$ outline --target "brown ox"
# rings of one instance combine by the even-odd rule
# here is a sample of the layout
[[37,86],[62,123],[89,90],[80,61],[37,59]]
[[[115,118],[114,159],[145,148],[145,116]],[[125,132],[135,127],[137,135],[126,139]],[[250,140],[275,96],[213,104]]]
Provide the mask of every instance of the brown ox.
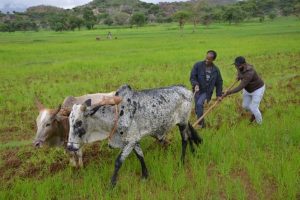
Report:
[[[41,147],[45,144],[51,147],[62,147],[66,148],[68,138],[69,128],[69,122],[68,118],[71,109],[74,104],[83,104],[86,100],[91,99],[91,103],[94,104],[98,103],[102,101],[107,97],[111,97],[114,96],[115,92],[109,93],[103,93],[89,94],[78,97],[72,97],[72,96],[65,98],[62,105],[61,105],[56,109],[50,109],[46,108],[40,101],[36,99],[36,105],[39,111],[39,114],[36,120],[37,128],[36,136],[34,142],[33,142],[35,147]],[[82,152],[81,150],[75,153],[71,153],[70,163],[74,166],[78,167],[83,167],[82,156]]]

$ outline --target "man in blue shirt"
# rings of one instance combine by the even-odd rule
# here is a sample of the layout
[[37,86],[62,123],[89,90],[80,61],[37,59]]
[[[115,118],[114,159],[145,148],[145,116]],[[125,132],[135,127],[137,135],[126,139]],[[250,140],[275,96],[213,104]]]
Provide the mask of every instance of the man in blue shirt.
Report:
[[[191,72],[190,77],[190,81],[192,85],[193,89],[195,93],[195,97],[196,113],[198,118],[200,118],[203,114],[203,107],[206,99],[208,103],[209,102],[211,98],[213,93],[214,87],[216,87],[216,95],[218,100],[222,100],[222,92],[223,82],[221,74],[219,69],[213,62],[217,57],[217,53],[213,50],[209,50],[204,61],[200,61],[196,63],[195,64]],[[199,122],[199,125],[203,128],[205,127],[204,120],[203,120]]]

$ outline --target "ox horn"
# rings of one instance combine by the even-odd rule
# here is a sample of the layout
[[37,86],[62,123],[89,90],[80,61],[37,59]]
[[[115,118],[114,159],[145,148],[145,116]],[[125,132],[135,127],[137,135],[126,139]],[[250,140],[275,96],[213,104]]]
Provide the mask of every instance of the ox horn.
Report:
[[61,105],[60,103],[58,107],[53,114],[54,116],[58,114],[58,113],[61,109],[62,106]]
[[87,107],[91,106],[92,101],[90,100],[92,99],[88,99],[81,105],[80,109],[82,109],[80,110],[84,112],[85,111]]
[[35,104],[39,111],[46,109],[45,108],[45,107],[37,97],[36,95],[35,97]]
[[61,104],[59,104],[58,108],[54,111],[51,118],[54,119],[61,109]]

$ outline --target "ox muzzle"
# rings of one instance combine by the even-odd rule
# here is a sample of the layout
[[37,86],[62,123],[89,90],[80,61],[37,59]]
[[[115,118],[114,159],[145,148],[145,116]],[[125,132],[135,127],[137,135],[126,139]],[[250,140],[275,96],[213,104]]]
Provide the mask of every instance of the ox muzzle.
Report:
[[67,150],[73,152],[75,152],[79,150],[79,147],[76,147],[78,146],[71,142],[68,142],[67,146]]
[[38,148],[42,147],[42,146],[44,142],[43,140],[38,139],[34,141],[33,144],[34,147]]

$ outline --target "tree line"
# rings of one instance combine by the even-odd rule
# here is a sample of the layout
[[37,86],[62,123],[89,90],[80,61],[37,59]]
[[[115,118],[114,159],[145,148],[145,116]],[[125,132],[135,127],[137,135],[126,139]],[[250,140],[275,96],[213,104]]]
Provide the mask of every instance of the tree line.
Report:
[[207,2],[209,1],[202,0],[198,0],[189,9],[177,11],[174,15],[174,20],[179,23],[180,28],[182,28],[186,22],[191,22],[194,24],[194,28],[198,24],[208,25],[214,22],[223,22],[231,24],[234,23],[240,23],[244,21],[256,19],[260,22],[262,22],[267,18],[272,20],[279,16],[287,16],[294,15],[300,18],[300,0],[251,0],[239,1],[233,4],[223,5],[212,5]]
[[252,19],[256,19],[261,22],[268,18],[272,20],[278,16],[284,16],[295,15],[300,17],[300,0],[246,0],[224,5],[217,4],[213,4],[208,0],[192,0],[194,1],[169,4],[153,4],[141,3],[140,8],[134,8],[122,5],[116,9],[122,11],[111,14],[105,9],[98,6],[91,7],[87,6],[64,10],[51,8],[45,11],[27,10],[26,12],[0,13],[0,31],[4,32],[23,31],[27,31],[31,30],[36,31],[40,29],[48,29],[56,31],[66,31],[78,29],[79,31],[83,26],[87,29],[92,29],[99,24],[104,24],[108,26],[114,25],[123,26],[121,25],[132,26],[142,26],[148,23],[161,23],[177,21],[182,29],[185,23],[193,23],[195,28],[197,24],[209,25],[214,22],[239,23]]

